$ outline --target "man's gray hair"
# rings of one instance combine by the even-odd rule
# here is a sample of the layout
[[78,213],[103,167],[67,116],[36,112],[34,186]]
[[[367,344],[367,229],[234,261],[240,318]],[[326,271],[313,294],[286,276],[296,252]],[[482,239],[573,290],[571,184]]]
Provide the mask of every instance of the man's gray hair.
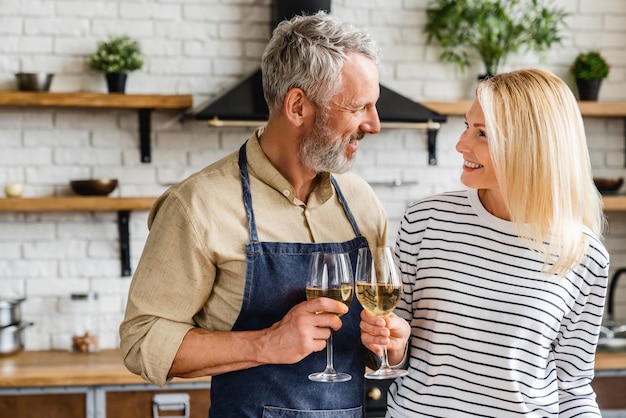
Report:
[[366,30],[341,22],[338,18],[321,11],[309,16],[296,16],[289,20],[285,20],[278,24],[262,57],[261,69],[262,71],[264,96],[271,113],[280,112],[286,93],[293,88],[301,88],[310,100],[319,106],[326,107],[331,97],[338,93],[342,85],[341,71],[347,55],[353,53],[362,54],[378,64],[379,53],[374,42]]

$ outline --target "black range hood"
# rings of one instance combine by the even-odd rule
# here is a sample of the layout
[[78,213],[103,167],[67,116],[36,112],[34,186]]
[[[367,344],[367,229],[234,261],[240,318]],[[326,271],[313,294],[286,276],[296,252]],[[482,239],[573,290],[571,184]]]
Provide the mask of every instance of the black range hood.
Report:
[[[263,95],[261,70],[260,68],[234,86],[227,89],[216,97],[201,105],[193,113],[193,117],[197,120],[207,120],[209,125],[215,127],[238,126],[257,126],[268,119],[269,111]],[[380,97],[376,105],[381,123],[381,128],[426,129],[428,134],[428,163],[436,166],[436,135],[441,123],[446,122],[447,117],[407,98],[380,84]],[[277,0],[274,11],[274,26],[281,20],[303,13],[312,14],[320,10],[330,11],[330,0]]]

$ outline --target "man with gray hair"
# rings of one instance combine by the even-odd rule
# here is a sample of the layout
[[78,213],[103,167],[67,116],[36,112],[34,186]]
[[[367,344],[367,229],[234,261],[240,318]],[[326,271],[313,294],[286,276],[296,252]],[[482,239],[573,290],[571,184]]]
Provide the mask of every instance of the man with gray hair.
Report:
[[[217,161],[166,191],[155,203],[148,218],[150,232],[131,284],[125,318],[120,327],[121,347],[127,368],[161,387],[172,377],[212,376],[210,417],[307,417],[360,418],[364,416],[364,373],[367,351],[360,342],[359,317],[361,309],[355,302],[351,307],[326,297],[306,301],[305,289],[308,264],[313,252],[349,252],[354,268],[359,247],[385,245],[387,233],[387,214],[366,181],[350,172],[361,138],[380,131],[380,123],[375,105],[379,96],[377,49],[366,31],[348,25],[321,11],[311,16],[297,16],[278,25],[262,58],[263,89],[271,113],[266,126],[256,130],[237,152]],[[333,330],[335,362],[353,378],[345,383],[324,383],[309,381],[308,374],[325,369],[325,347]]]

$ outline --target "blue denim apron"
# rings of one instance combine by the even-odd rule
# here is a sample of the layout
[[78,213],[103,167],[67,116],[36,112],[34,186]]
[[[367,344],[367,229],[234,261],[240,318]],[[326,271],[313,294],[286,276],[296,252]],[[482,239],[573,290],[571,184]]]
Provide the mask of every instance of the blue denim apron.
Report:
[[[351,305],[348,313],[342,317],[342,328],[334,334],[334,365],[337,370],[351,374],[352,378],[349,382],[333,383],[309,381],[308,374],[324,370],[326,362],[326,351],[313,353],[296,364],[265,365],[212,377],[210,418],[258,418],[362,418],[364,414],[364,378],[366,350],[360,341],[360,304],[354,300]],[[233,327],[233,331],[264,329],[279,321],[295,305],[306,300],[305,287],[310,255],[317,251],[349,252],[354,272],[356,264],[357,249],[369,245],[362,235],[335,180],[331,182],[357,237],[345,243],[305,243],[259,242],[252,205],[246,154],[244,143],[239,152],[239,163],[251,242],[246,245],[246,283],[241,311]]]

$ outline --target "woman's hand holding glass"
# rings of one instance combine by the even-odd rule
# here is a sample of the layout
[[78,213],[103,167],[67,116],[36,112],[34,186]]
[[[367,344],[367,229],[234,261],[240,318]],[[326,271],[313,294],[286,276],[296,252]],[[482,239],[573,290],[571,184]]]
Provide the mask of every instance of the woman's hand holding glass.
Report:
[[[377,342],[382,345],[381,359],[382,363],[378,370],[365,374],[365,378],[376,379],[388,379],[406,375],[408,371],[400,369],[392,369],[389,365],[386,339],[393,336],[392,330],[401,330],[395,334],[403,336],[407,330],[398,321],[399,317],[390,315],[399,302],[402,285],[398,268],[396,264],[390,247],[378,247],[371,250],[365,248],[359,250],[355,281],[357,298],[365,310],[371,315],[361,314],[362,341],[367,346]],[[388,325],[394,325],[393,328],[382,329]],[[368,332],[368,326],[370,335],[362,335]],[[379,354],[380,349],[373,350]],[[396,357],[396,349],[393,356]]]
[[386,347],[388,355],[388,364],[395,365],[401,363],[404,358],[411,330],[408,322],[395,314],[391,313],[385,317],[376,316],[364,309],[361,313],[361,340],[364,346],[369,350],[380,357],[383,357],[383,347]]

